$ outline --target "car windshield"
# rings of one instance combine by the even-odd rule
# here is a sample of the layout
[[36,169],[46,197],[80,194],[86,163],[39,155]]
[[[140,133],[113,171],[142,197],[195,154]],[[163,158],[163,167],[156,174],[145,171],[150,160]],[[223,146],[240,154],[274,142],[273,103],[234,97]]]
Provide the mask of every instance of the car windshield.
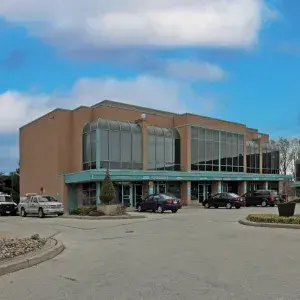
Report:
[[240,196],[238,195],[233,193],[229,193],[228,195],[233,198],[237,198]]
[[170,195],[164,194],[160,194],[161,197],[165,200],[173,199],[175,197]]
[[56,202],[56,199],[50,196],[44,196],[39,198],[39,202]]

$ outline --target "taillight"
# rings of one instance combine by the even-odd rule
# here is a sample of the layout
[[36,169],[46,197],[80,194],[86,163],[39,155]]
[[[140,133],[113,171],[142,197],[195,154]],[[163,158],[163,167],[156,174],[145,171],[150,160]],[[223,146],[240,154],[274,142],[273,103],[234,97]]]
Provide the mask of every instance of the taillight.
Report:
[[167,205],[168,204],[172,204],[174,202],[171,200],[166,200]]
[[270,201],[274,201],[275,198],[272,194],[269,198]]

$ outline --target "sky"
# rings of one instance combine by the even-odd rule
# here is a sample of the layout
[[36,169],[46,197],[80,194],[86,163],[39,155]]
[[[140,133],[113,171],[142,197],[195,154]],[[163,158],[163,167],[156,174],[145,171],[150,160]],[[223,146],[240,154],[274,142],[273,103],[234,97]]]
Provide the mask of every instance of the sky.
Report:
[[0,0],[0,172],[11,172],[17,167],[19,153],[18,142],[18,128],[57,107],[74,108],[80,105],[91,105],[106,99],[181,113],[188,112],[242,123],[261,132],[270,134],[272,138],[285,137],[299,137],[300,127],[300,20],[297,13],[300,9],[300,0],[153,0],[149,1],[131,0],[42,0]]

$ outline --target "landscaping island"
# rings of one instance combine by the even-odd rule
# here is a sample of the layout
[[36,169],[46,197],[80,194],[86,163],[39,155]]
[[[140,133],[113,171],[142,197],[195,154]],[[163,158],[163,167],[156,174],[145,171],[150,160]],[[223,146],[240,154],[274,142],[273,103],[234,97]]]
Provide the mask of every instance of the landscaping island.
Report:
[[41,238],[36,234],[29,238],[0,238],[0,262],[20,256],[27,254],[27,253],[39,250],[46,244],[46,239]]
[[251,222],[258,223],[266,223],[271,224],[269,223],[276,224],[289,224],[300,225],[300,215],[295,215],[291,217],[283,217],[276,214],[249,214],[246,219]]

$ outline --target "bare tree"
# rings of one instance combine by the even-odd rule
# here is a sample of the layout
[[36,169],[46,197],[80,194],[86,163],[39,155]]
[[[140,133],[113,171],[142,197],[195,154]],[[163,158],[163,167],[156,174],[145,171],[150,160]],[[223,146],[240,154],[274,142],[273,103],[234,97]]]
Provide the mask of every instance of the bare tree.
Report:
[[290,161],[290,151],[291,145],[290,140],[289,140],[286,138],[280,137],[278,141],[276,143],[280,153],[280,170],[282,174],[287,175],[287,173],[289,169]]
[[289,166],[294,178],[296,177],[296,173],[295,166],[296,161],[299,157],[300,151],[300,139],[295,138],[290,141],[290,151],[288,161],[289,159],[290,166]]
[[300,150],[300,139],[295,138],[293,139],[289,139],[281,137],[276,141],[271,141],[271,143],[276,143],[280,153],[280,170],[282,174],[287,175],[288,173],[292,173],[295,177],[295,161],[299,158]]

